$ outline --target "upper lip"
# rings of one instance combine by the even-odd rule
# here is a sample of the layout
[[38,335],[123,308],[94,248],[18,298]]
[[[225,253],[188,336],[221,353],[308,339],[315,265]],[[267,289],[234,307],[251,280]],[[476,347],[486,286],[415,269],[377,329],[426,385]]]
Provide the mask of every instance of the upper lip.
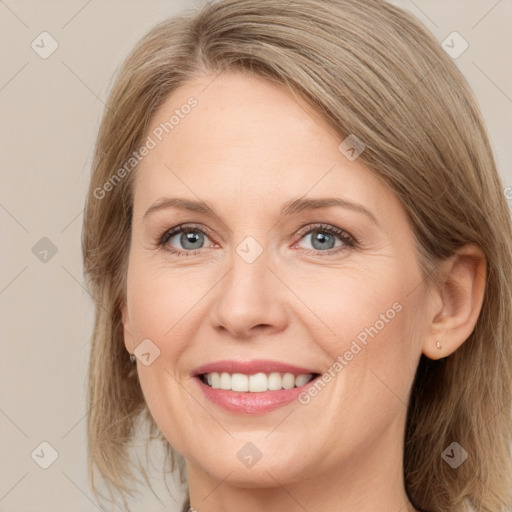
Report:
[[244,361],[226,360],[218,361],[202,365],[192,371],[192,376],[197,376],[203,374],[215,372],[239,373],[250,375],[262,372],[263,373],[277,372],[284,373],[291,373],[295,375],[312,373],[311,374],[319,373],[313,370],[277,361],[259,359],[257,360]]

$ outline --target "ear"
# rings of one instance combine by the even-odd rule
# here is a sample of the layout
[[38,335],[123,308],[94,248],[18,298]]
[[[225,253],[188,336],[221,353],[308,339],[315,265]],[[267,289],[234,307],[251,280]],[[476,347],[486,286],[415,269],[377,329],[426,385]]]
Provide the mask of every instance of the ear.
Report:
[[[425,356],[431,359],[438,359],[450,355],[465,342],[474,330],[483,302],[486,282],[487,264],[485,255],[481,248],[473,244],[469,244],[460,249],[450,258],[441,264],[441,279],[432,295],[436,304],[433,318],[429,327],[429,334],[423,342],[422,351]],[[441,348],[436,345],[439,340]]]
[[127,350],[130,354],[134,354],[135,345],[132,334],[132,330],[129,318],[128,310],[127,305],[125,300],[121,307],[122,318],[123,330],[123,334],[125,346]]

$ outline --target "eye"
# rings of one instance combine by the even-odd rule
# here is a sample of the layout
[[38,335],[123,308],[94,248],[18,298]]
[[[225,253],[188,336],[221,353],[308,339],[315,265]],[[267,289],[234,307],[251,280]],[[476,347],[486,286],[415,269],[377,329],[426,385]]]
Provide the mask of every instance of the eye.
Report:
[[[323,252],[328,254],[337,253],[351,247],[356,247],[356,239],[346,231],[331,225],[321,224],[314,224],[299,231],[300,240],[309,238],[312,247],[305,249],[319,252]],[[336,238],[341,242],[336,246]]]
[[[164,247],[170,252],[182,256],[197,255],[198,250],[202,248],[205,238],[209,239],[204,228],[199,228],[194,225],[180,225],[165,232],[159,239],[158,245]],[[172,245],[177,243],[181,244],[184,251],[176,250]]]

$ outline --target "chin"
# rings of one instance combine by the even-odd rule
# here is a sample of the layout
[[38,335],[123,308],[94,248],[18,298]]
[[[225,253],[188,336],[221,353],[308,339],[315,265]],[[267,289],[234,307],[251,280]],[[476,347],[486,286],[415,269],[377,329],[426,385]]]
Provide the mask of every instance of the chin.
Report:
[[[201,454],[201,458],[195,460],[202,470],[220,481],[224,480],[235,486],[250,488],[257,488],[274,487],[278,484],[290,483],[307,477],[308,469],[304,466],[305,460],[292,454],[286,459],[281,451],[277,460],[273,454],[278,451],[278,447],[263,449],[259,459],[255,452],[252,461],[249,454],[254,448],[249,440],[246,444],[237,443],[237,448],[232,451],[227,449],[222,456],[215,452],[205,459],[205,453]],[[265,451],[269,452],[266,457]]]

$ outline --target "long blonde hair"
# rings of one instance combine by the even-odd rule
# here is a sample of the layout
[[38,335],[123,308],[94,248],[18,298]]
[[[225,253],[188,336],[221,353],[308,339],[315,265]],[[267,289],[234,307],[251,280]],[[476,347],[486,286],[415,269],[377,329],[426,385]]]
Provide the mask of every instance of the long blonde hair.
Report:
[[[353,133],[367,146],[359,158],[393,188],[406,210],[414,230],[426,283],[432,285],[436,279],[436,265],[467,243],[475,243],[484,250],[489,268],[483,306],[474,331],[458,350],[440,362],[421,356],[409,403],[404,446],[405,487],[411,501],[419,510],[460,512],[472,509],[488,512],[502,511],[511,500],[512,380],[512,231],[510,214],[485,127],[476,101],[463,75],[429,32],[414,17],[381,0],[222,0],[161,22],[146,34],[121,66],[111,91],[99,131],[83,223],[82,244],[85,277],[95,302],[95,321],[89,366],[88,417],[89,479],[94,492],[99,497],[94,475],[98,469],[110,492],[130,493],[129,481],[136,478],[127,452],[141,417],[151,436],[162,440],[172,470],[178,468],[181,481],[186,484],[184,460],[161,435],[146,406],[136,373],[132,368],[124,344],[120,309],[125,299],[127,261],[131,229],[133,170],[118,172],[143,142],[152,116],[170,93],[199,75],[233,71],[251,73],[285,87],[321,115],[341,140]],[[468,451],[468,459],[455,470],[440,455],[454,441]]]

